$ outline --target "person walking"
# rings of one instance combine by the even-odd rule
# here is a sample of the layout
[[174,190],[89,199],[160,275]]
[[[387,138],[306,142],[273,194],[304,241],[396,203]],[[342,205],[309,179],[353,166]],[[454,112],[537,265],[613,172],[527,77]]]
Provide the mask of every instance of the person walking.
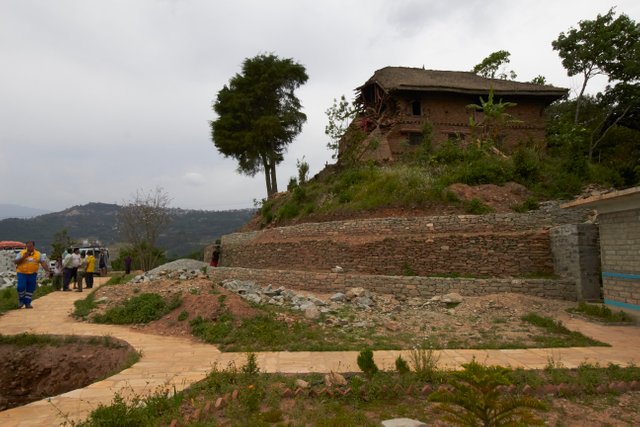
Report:
[[62,260],[61,256],[57,256],[55,260],[55,264],[53,268],[52,284],[54,288],[58,291],[62,290],[63,282],[63,273]]
[[69,248],[62,262],[63,270],[63,287],[62,291],[68,292],[70,290],[69,286],[72,279],[73,270],[72,266],[73,262],[73,249]]
[[86,260],[85,278],[86,284],[86,288],[91,289],[93,286],[93,281],[95,270],[95,259],[93,250],[89,250],[87,253]]
[[74,288],[77,288],[78,282],[78,269],[80,266],[82,261],[81,259],[80,252],[79,248],[74,248],[71,257],[72,278],[74,282]]
[[14,261],[16,265],[17,278],[18,308],[26,307],[28,309],[33,308],[31,303],[33,294],[37,286],[37,275],[40,265],[47,273],[51,273],[45,259],[40,252],[36,250],[34,241],[27,241],[26,248],[18,253]]
[[77,270],[77,279],[76,283],[77,287],[76,292],[82,292],[83,286],[83,282],[86,276],[86,270],[87,262],[86,257],[86,253],[84,250],[80,252],[80,264]]
[[210,266],[215,267],[217,267],[219,262],[220,254],[220,246],[218,245],[216,245],[212,253],[212,258],[210,264]]
[[125,273],[126,275],[130,274],[131,271],[132,259],[128,254],[124,259]]
[[103,277],[107,275],[108,271],[107,269],[108,261],[108,253],[104,250],[106,249],[100,249],[99,260],[99,265],[100,273]]

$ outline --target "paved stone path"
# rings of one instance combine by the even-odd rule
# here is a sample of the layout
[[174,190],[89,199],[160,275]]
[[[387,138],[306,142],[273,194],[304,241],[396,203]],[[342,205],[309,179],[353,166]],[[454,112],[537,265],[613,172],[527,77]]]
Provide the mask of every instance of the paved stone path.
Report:
[[[246,363],[246,355],[239,353],[222,353],[215,346],[198,343],[188,339],[145,334],[134,331],[128,327],[92,324],[74,321],[70,314],[73,310],[73,302],[87,294],[55,292],[35,301],[33,310],[14,310],[0,317],[0,332],[5,335],[24,333],[99,336],[109,335],[126,341],[143,354],[140,361],[130,368],[92,385],[20,407],[0,412],[0,426],[51,426],[84,419],[99,403],[108,404],[116,393],[126,396],[150,393],[166,387],[179,391],[204,378],[214,365],[223,368],[233,361],[238,367]],[[605,366],[610,363],[626,366],[631,363],[640,364],[640,328],[633,326],[603,326],[564,316],[560,319],[569,329],[579,331],[595,339],[609,343],[612,347],[596,347],[553,349],[499,350],[437,350],[441,367],[455,368],[476,358],[479,362],[531,369],[543,368],[552,360],[566,367],[576,367],[583,362],[598,363]],[[266,352],[256,354],[261,371],[289,373],[324,372],[357,372],[357,351],[341,352]],[[394,369],[395,360],[400,353],[406,359],[409,354],[397,351],[375,351],[374,358],[380,369]]]

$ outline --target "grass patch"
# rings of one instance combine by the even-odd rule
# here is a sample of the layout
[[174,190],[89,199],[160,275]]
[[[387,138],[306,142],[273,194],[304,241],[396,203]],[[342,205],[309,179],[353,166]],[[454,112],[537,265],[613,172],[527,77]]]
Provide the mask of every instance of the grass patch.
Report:
[[608,346],[608,344],[592,339],[578,332],[567,329],[560,321],[556,321],[550,318],[541,316],[534,313],[530,313],[522,317],[522,320],[544,329],[545,334],[539,335],[533,337],[540,347],[544,348],[559,347],[597,346]]
[[108,336],[99,336],[87,337],[71,335],[60,336],[56,335],[39,335],[26,333],[15,335],[0,335],[0,345],[14,345],[22,347],[29,346],[44,346],[46,345],[59,347],[71,344],[79,344],[97,345],[109,348],[118,348],[127,347],[126,343]]
[[123,305],[109,309],[106,313],[94,316],[93,321],[97,323],[120,324],[125,324],[148,323],[151,321],[159,319],[171,311],[179,307],[182,302],[178,295],[169,301],[165,301],[160,295],[151,293],[143,293],[126,301]]
[[[0,290],[0,315],[10,310],[18,309],[18,295],[17,291],[15,287],[11,287]],[[48,294],[55,291],[54,287],[50,285],[43,285],[37,287],[32,297],[33,301]]]
[[[310,323],[300,319],[288,322],[279,319],[276,312],[267,311],[262,314],[251,318],[243,319],[236,319],[228,313],[221,314],[215,321],[206,320],[201,317],[194,318],[190,323],[193,335],[206,342],[218,345],[221,350],[239,352],[268,351],[326,351],[357,350],[367,346],[377,349],[401,349],[411,342],[412,336],[400,332],[390,336],[377,335],[373,327],[352,328],[347,330],[336,328],[327,327],[314,323]],[[290,317],[296,318],[293,312]]]
[[[435,422],[441,420],[444,414],[441,405],[430,400],[440,400],[437,393],[430,399],[419,392],[425,386],[425,379],[414,370],[392,371],[379,371],[367,376],[362,373],[344,373],[347,384],[339,389],[351,391],[345,394],[337,392],[313,396],[325,387],[322,374],[283,375],[262,373],[249,353],[245,366],[230,365],[223,369],[215,366],[205,379],[178,393],[159,391],[147,397],[134,397],[130,402],[118,394],[110,405],[101,405],[78,426],[168,425],[172,419],[182,419],[182,413],[192,413],[199,408],[201,415],[199,421],[191,421],[191,425],[298,425],[302,419],[305,425],[330,426],[377,426],[385,419],[402,417]],[[530,407],[537,401],[541,409],[556,397],[545,397],[539,400],[522,392],[525,387],[539,387],[554,382],[554,377],[562,378],[565,385],[574,386],[578,396],[600,397],[598,386],[616,381],[640,381],[640,369],[636,367],[622,368],[616,365],[603,366],[584,364],[577,369],[552,368],[557,371],[554,375],[547,369],[530,371],[482,365],[474,362],[461,371],[436,370],[437,375],[426,383],[441,394],[450,392],[454,400],[449,402],[464,408],[481,408],[485,405],[467,405],[474,402],[499,403],[504,402],[511,406],[511,398],[520,399],[523,407]],[[202,410],[206,402],[213,402],[219,397],[236,392],[238,396],[219,410],[206,413]],[[295,390],[298,379],[306,381],[314,394],[307,390],[291,399],[281,397],[284,389]],[[605,399],[615,398],[615,392],[605,392]],[[545,410],[533,414],[544,419]],[[448,384],[447,388],[440,388],[440,384]],[[465,393],[470,386],[473,393]]]
[[605,305],[599,304],[590,304],[583,301],[578,304],[577,307],[567,309],[568,312],[582,315],[595,320],[606,323],[633,323],[634,319],[629,315],[623,311],[615,312]]

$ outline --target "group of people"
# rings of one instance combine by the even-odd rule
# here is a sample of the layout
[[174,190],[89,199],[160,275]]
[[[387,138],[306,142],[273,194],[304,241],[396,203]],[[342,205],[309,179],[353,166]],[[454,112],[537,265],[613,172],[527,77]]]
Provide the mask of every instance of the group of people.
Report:
[[96,273],[96,259],[95,255],[99,255],[98,262],[98,266],[102,275],[107,275],[107,269],[106,254],[101,250],[99,254],[95,254],[93,250],[82,251],[78,248],[69,248],[63,259],[61,256],[57,258],[53,273],[53,286],[57,289],[67,292],[71,291],[71,282],[75,291],[82,292],[83,287],[89,289],[93,287],[93,278]]

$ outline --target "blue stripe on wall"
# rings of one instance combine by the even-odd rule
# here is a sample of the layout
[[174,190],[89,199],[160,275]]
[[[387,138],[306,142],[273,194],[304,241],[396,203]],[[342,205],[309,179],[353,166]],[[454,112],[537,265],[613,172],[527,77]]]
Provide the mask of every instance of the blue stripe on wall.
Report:
[[640,279],[640,274],[628,274],[620,273],[606,272],[602,272],[602,277],[618,278],[629,279]]
[[640,311],[640,305],[637,305],[623,302],[605,299],[604,301],[606,305],[609,305],[621,308],[624,308],[633,310]]

